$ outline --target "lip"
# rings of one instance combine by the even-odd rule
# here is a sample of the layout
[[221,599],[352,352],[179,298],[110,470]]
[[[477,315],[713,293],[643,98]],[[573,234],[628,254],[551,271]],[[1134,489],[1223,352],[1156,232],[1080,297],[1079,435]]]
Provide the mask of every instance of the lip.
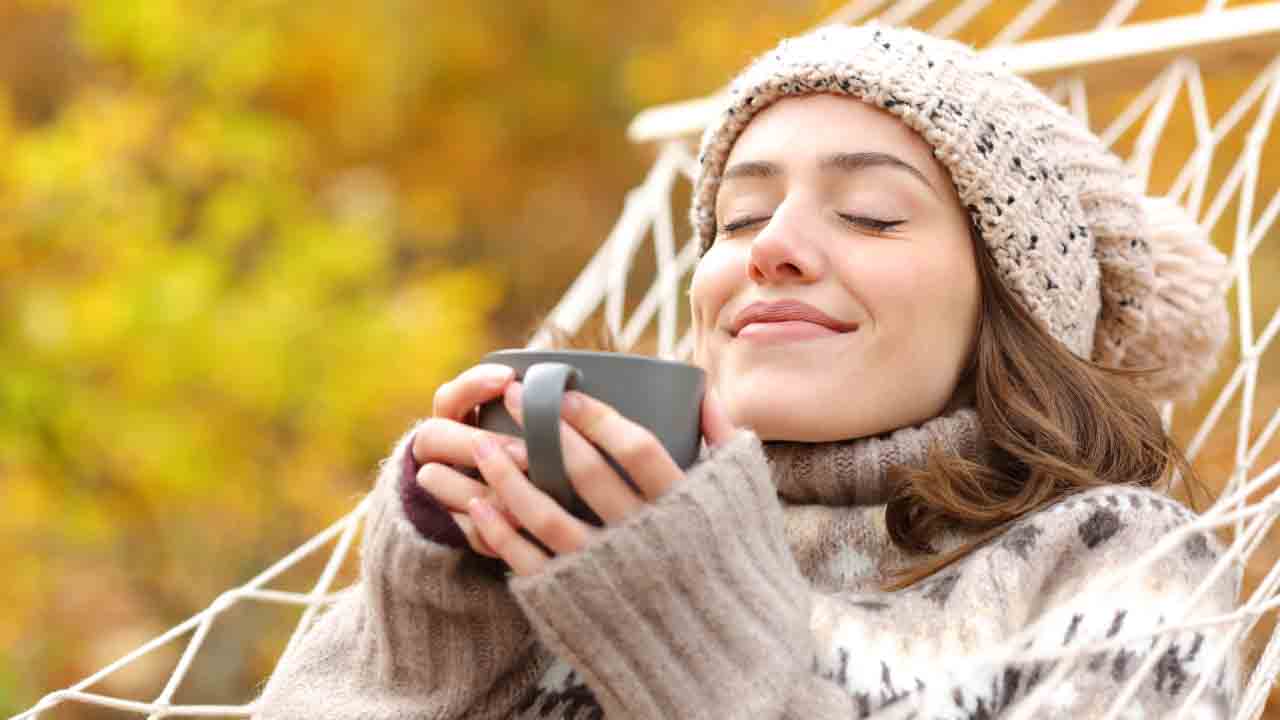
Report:
[[736,337],[746,325],[754,323],[780,323],[792,321],[801,321],[816,324],[839,333],[849,332],[857,329],[859,324],[840,321],[811,305],[797,299],[786,299],[773,302],[754,302],[745,307],[736,315],[730,328],[730,335]]

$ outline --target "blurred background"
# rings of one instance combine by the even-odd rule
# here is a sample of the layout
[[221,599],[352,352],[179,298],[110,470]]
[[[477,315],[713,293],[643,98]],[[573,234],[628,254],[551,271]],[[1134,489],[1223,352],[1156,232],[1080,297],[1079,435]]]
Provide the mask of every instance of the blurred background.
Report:
[[[630,188],[641,182],[657,150],[627,142],[625,127],[645,107],[707,95],[782,36],[804,30],[840,6],[839,2],[651,0],[642,3],[364,0],[0,0],[0,573],[0,717],[20,712],[49,691],[71,685],[209,605],[224,590],[243,583],[355,507],[394,440],[430,409],[433,390],[491,348],[522,345],[608,233]],[[177,702],[245,703],[269,673],[299,614],[288,608],[239,608],[217,622]],[[182,646],[173,645],[107,678],[93,689],[122,697],[149,698],[162,689]],[[1279,301],[1280,242],[1271,241],[1255,257],[1260,325]],[[1196,464],[1207,481],[1220,486],[1233,465],[1234,435],[1216,433]],[[976,43],[994,35],[1024,4],[999,0],[959,37]],[[1110,3],[1075,2],[1039,24],[1033,36],[1078,29],[1079,16]],[[1270,359],[1255,399],[1261,425],[1280,402],[1280,372]],[[98,707],[65,704],[52,717],[134,717]],[[312,563],[273,587],[307,590],[319,565]],[[1195,12],[1200,3],[1165,2],[1132,18]],[[1270,158],[1259,187],[1280,183],[1280,158]],[[1237,95],[1253,75],[1213,77]],[[1221,374],[1188,415],[1201,416],[1225,375]],[[684,206],[676,212],[679,242],[688,237]],[[1195,427],[1179,422],[1183,441]]]

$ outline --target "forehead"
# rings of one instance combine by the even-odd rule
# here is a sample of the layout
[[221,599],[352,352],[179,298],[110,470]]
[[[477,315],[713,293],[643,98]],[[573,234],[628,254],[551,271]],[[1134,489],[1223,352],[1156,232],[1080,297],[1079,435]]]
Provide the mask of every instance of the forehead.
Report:
[[923,172],[939,188],[952,186],[950,175],[933,154],[933,148],[913,130],[891,113],[851,97],[823,93],[782,98],[755,115],[737,138],[726,160],[726,168],[739,161],[770,161],[785,167],[800,167],[815,164],[818,158],[834,152],[887,152],[906,160]]

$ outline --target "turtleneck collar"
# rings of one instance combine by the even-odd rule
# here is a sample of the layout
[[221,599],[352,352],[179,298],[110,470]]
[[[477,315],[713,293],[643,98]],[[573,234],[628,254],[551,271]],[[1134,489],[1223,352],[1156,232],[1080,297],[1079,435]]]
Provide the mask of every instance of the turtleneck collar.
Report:
[[897,490],[887,476],[890,466],[924,467],[931,442],[937,440],[947,449],[969,458],[977,458],[982,450],[980,424],[976,410],[971,407],[963,407],[915,426],[898,429],[881,435],[836,441],[814,443],[783,441],[764,441],[763,446],[780,497],[789,504],[813,504],[835,506],[887,504]]
[[[971,407],[961,407],[917,425],[870,437],[819,443],[769,441],[761,443],[783,506],[786,541],[803,575],[817,588],[827,591],[863,592],[877,590],[887,569],[898,569],[915,563],[919,556],[893,544],[885,522],[885,506],[897,490],[886,477],[891,466],[924,467],[929,446],[935,438],[948,450],[978,460],[984,451],[977,411]],[[932,541],[936,548],[949,549],[964,541],[967,536],[949,531]]]

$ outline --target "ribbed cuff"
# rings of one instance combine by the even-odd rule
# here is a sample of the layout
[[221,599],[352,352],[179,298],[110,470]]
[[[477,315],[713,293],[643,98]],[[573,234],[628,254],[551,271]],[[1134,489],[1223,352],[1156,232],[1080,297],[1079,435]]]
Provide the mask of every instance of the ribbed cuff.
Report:
[[782,513],[758,438],[747,430],[714,451],[669,492],[618,525],[607,528],[584,550],[553,558],[541,574],[511,579],[511,589],[545,645],[582,672],[609,717],[652,718],[709,718],[782,716],[792,693],[808,687],[814,658],[813,639],[809,628],[810,594],[784,540]]
[[463,534],[446,510],[418,485],[411,449],[416,426],[398,439],[390,456],[382,463],[367,516],[361,557],[366,573],[387,574],[387,582],[406,588],[404,592],[417,592],[409,589],[425,584],[429,593],[446,590],[441,584],[444,573],[454,580],[475,575],[480,582],[502,582],[505,578],[505,563],[471,551]]
[[493,577],[490,559],[424,539],[401,510],[400,491],[413,430],[399,438],[388,458],[381,462],[365,518],[360,583],[341,595],[279,663],[259,702],[258,718],[465,718],[497,720],[514,716],[553,660],[542,648],[502,577]]
[[449,513],[440,503],[418,484],[416,477],[420,466],[414,458],[411,451],[413,439],[416,434],[416,429],[409,434],[409,441],[397,449],[400,454],[400,476],[398,486],[399,497],[405,514],[410,522],[424,538],[447,546],[459,548],[468,546],[465,535]]

